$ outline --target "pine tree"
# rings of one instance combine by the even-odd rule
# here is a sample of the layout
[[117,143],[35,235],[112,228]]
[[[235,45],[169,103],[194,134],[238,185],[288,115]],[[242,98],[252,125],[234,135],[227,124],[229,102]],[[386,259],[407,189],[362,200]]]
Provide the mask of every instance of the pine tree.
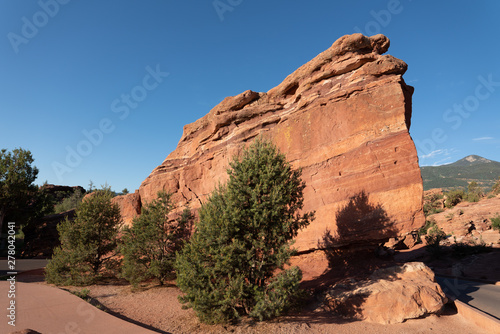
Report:
[[482,189],[476,181],[473,181],[468,184],[467,193],[467,201],[472,202],[478,202],[481,198],[483,195],[483,191]]
[[24,216],[27,207],[33,194],[37,192],[37,188],[33,184],[37,177],[38,173],[38,169],[32,165],[34,160],[30,151],[18,147],[10,152],[5,149],[0,149],[0,233],[4,230],[3,223],[5,217],[18,221],[20,217]]
[[139,283],[148,279],[157,278],[161,286],[167,279],[175,278],[174,271],[175,253],[180,250],[188,237],[190,233],[190,225],[192,218],[191,211],[187,207],[183,212],[180,218],[175,221],[169,220],[169,215],[173,209],[173,205],[171,199],[171,195],[164,192],[158,192],[158,198],[154,200],[142,209],[142,214],[134,220],[132,227],[124,229],[122,251],[124,258],[122,273],[123,277],[134,285]]
[[[241,160],[238,156],[230,163],[228,184],[217,188],[200,210],[200,217],[194,235],[177,257],[177,284],[185,295],[179,299],[189,307],[193,308],[202,321],[208,323],[227,322],[246,314],[261,320],[279,315],[285,311],[299,291],[298,286],[302,276],[299,268],[283,269],[295,251],[291,248],[291,242],[299,230],[307,226],[314,218],[314,213],[298,214],[303,206],[303,191],[305,184],[301,180],[301,170],[293,170],[291,166],[273,144],[259,139],[242,153]],[[276,271],[282,272],[275,276]]]
[[500,177],[495,183],[492,188],[492,193],[496,195],[499,194],[500,194]]
[[52,259],[48,263],[46,269],[46,278],[47,282],[59,285],[85,285],[94,283],[101,275],[104,269],[110,269],[114,263],[115,250],[117,245],[117,236],[121,220],[120,211],[117,205],[111,203],[112,193],[109,188],[97,191],[94,195],[84,200],[76,211],[76,215],[73,221],[67,219],[58,225],[58,229],[60,236],[61,245],[55,249]]

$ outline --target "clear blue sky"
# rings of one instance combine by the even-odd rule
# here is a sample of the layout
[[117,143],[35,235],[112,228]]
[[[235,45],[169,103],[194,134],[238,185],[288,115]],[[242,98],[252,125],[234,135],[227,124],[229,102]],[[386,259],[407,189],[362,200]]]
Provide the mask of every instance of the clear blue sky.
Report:
[[225,97],[238,94],[248,89],[264,92],[277,85],[290,73],[328,47],[339,37],[356,32],[368,35],[383,33],[391,39],[390,54],[407,62],[410,67],[404,77],[407,83],[415,87],[411,134],[417,145],[421,165],[449,163],[474,153],[500,162],[500,56],[499,29],[500,1],[428,1],[422,0],[338,1],[327,0],[309,1],[214,0],[184,1],[152,0],[135,1],[113,0],[46,0],[34,1],[0,0],[0,148],[12,149],[19,147],[31,150],[40,171],[37,182],[87,186],[91,179],[97,187],[107,182],[116,192],[126,187],[133,191],[176,146],[184,125],[202,117]]

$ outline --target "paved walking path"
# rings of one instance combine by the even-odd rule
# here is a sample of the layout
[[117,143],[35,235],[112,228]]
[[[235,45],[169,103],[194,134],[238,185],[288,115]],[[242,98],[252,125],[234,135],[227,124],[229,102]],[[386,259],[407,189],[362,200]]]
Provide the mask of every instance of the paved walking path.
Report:
[[[8,297],[11,285],[9,281],[0,281],[0,333],[9,333],[29,328],[42,333],[85,333],[128,334],[157,333],[152,331],[119,319],[92,306],[78,297],[66,291],[54,287],[41,284],[16,282],[15,287],[15,299]],[[15,300],[15,328],[7,323],[11,320],[7,317],[10,312],[8,308],[11,300]]]
[[[20,273],[32,270],[34,270],[46,267],[48,260],[44,259],[17,259],[15,262],[15,272]],[[7,275],[8,272],[13,271],[8,269],[8,263],[7,259],[3,258],[0,261],[0,276]]]
[[436,279],[446,294],[463,302],[499,320],[500,320],[500,286],[496,285],[470,281],[460,279],[440,277],[436,277]]

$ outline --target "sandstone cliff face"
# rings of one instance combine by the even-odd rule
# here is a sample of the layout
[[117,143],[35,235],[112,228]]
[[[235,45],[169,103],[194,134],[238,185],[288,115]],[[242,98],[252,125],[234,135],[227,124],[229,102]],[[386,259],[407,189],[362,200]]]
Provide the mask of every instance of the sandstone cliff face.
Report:
[[137,189],[134,193],[131,193],[114,197],[111,201],[112,203],[117,204],[120,209],[122,220],[125,225],[130,227],[133,223],[133,219],[140,215],[141,211],[141,204],[139,192]]
[[[148,176],[139,189],[140,199],[143,204],[155,198],[158,190],[173,192],[173,198],[180,209],[187,203],[193,209],[198,209],[218,183],[227,181],[226,171],[229,160],[254,138],[261,135],[275,143],[295,168],[302,168],[306,187],[304,191],[304,210],[316,212],[316,220],[298,235],[295,246],[300,251],[316,250],[327,233],[334,245],[344,245],[365,240],[378,240],[408,233],[423,225],[422,198],[423,190],[416,150],[408,131],[410,126],[412,87],[406,85],[402,77],[408,66],[404,62],[389,55],[381,55],[389,49],[389,39],[382,35],[368,37],[358,34],[343,36],[329,48],[291,74],[279,85],[266,93],[248,91],[225,99],[202,118],[186,126],[176,149]],[[370,210],[365,216],[380,216],[378,220],[344,222],[344,230],[339,230],[336,215],[349,216],[349,210],[359,211],[364,208]],[[362,196],[367,203],[355,203]]]

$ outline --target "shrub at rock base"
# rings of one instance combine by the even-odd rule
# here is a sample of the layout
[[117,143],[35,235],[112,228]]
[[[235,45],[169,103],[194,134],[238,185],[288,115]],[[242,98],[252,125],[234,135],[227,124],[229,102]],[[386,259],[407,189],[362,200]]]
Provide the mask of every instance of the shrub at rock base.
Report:
[[473,181],[468,185],[467,195],[466,197],[467,201],[472,202],[478,202],[482,197],[484,195],[482,189],[477,182]]
[[271,318],[280,315],[288,308],[299,293],[298,285],[302,275],[298,267],[284,269],[294,251],[290,248],[291,242],[301,228],[306,227],[314,218],[314,213],[297,214],[303,206],[303,190],[305,186],[300,177],[300,171],[293,170],[282,154],[271,144],[259,139],[242,153],[242,159],[236,158],[230,164],[228,184],[216,189],[200,210],[200,217],[195,232],[190,241],[177,256],[176,266],[177,274],[177,284],[185,295],[180,298],[181,302],[194,309],[200,320],[206,323],[222,323],[234,320],[243,315],[249,315],[260,320]]
[[463,190],[459,189],[455,189],[448,192],[446,194],[445,206],[448,208],[451,208],[455,206],[459,203],[464,199],[466,198],[466,194]]
[[500,215],[498,215],[495,217],[490,218],[492,227],[495,231],[496,230],[500,231]]
[[495,183],[492,188],[492,194],[496,195],[500,194],[500,177]]
[[132,227],[124,229],[123,242],[121,251],[124,256],[122,272],[122,276],[135,286],[139,283],[148,279],[157,279],[161,285],[168,279],[174,278],[174,265],[176,252],[180,250],[190,234],[189,225],[192,219],[191,211],[186,208],[179,219],[175,221],[169,220],[169,215],[173,207],[171,200],[171,195],[160,191],[157,198],[143,208],[140,216],[134,220]]
[[74,221],[66,219],[58,227],[61,245],[55,249],[53,257],[48,263],[46,269],[46,282],[59,285],[85,285],[94,283],[105,269],[111,269],[115,263],[114,256],[117,243],[117,235],[121,219],[118,205],[110,203],[114,193],[108,188],[96,192],[96,194],[84,200],[77,210]]
[[426,245],[426,249],[432,256],[439,257],[441,254],[442,248],[441,250],[440,242],[446,239],[446,235],[444,231],[436,225],[433,226],[433,227],[429,229],[426,236],[425,235]]

